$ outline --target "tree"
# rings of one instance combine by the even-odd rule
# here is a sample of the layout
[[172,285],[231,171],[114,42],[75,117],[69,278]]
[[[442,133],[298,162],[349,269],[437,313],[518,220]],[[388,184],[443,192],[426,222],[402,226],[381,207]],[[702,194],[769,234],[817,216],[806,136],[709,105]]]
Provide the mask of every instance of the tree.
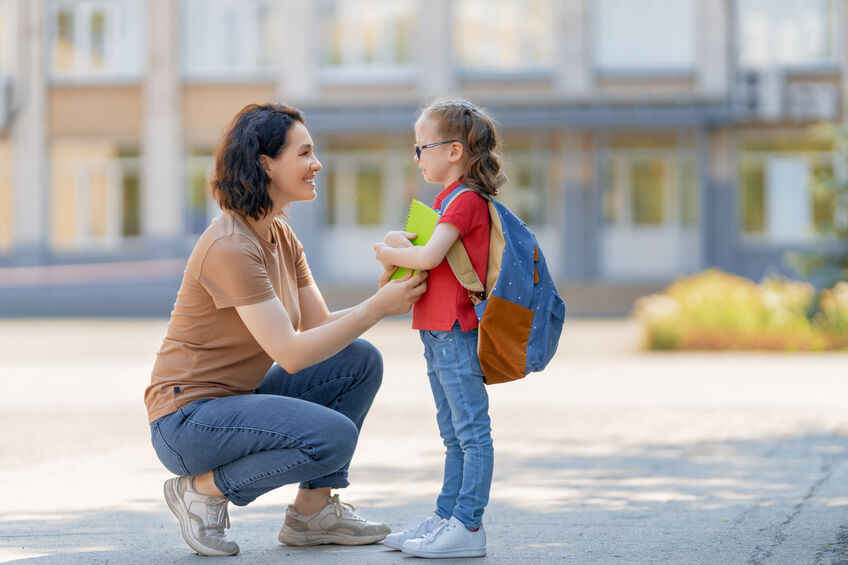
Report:
[[801,253],[795,252],[789,254],[788,261],[801,274],[815,281],[821,287],[831,287],[841,280],[848,280],[848,123],[834,124],[815,126],[821,133],[833,137],[836,156],[833,171],[820,174],[814,179],[813,186],[814,195],[817,200],[832,207],[833,212],[831,221],[820,224],[817,231],[827,239],[822,248],[812,252]]

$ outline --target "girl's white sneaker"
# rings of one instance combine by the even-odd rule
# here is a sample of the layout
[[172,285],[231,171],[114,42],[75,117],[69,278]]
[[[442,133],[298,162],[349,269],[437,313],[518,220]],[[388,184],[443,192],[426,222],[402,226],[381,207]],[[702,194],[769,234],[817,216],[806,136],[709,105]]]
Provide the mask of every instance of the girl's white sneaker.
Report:
[[401,550],[403,543],[408,540],[425,536],[436,527],[441,520],[439,517],[434,514],[432,515],[423,515],[417,516],[411,520],[401,532],[389,534],[383,541],[383,545],[395,550]]
[[404,542],[401,548],[403,552],[417,557],[430,558],[481,557],[486,555],[486,535],[482,526],[475,532],[470,531],[453,516],[449,520],[442,520],[437,527],[426,536],[412,539]]

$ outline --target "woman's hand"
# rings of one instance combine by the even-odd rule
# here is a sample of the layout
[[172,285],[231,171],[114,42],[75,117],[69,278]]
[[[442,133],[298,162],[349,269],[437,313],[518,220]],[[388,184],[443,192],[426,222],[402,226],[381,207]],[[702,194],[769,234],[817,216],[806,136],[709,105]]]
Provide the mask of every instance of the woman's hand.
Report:
[[398,267],[394,266],[392,268],[385,270],[380,276],[379,280],[378,289],[381,288],[391,281],[391,276],[397,271]]
[[391,247],[399,248],[412,246],[411,240],[416,238],[418,234],[402,231],[388,231],[384,238],[384,243]]
[[381,287],[370,299],[372,310],[377,317],[383,317],[408,313],[414,304],[426,290],[427,286],[426,280],[428,273],[422,271],[411,277],[411,272],[399,279],[392,281],[388,280],[394,270],[384,272],[380,279]]

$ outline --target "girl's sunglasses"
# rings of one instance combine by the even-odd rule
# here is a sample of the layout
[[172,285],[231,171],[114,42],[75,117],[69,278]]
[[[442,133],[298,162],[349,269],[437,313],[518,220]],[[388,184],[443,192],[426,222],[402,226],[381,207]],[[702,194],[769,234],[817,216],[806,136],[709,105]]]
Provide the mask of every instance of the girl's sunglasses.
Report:
[[459,140],[447,140],[443,141],[432,143],[421,146],[414,144],[414,146],[416,157],[420,159],[422,150],[438,146],[449,143],[460,142]]

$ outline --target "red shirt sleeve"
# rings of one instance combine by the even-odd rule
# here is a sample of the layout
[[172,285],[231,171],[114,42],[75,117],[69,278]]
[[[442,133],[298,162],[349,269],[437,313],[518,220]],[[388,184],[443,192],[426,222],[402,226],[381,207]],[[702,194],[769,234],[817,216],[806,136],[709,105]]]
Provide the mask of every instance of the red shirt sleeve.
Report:
[[460,231],[460,238],[466,238],[474,226],[487,225],[488,213],[488,208],[485,199],[472,191],[468,191],[457,196],[450,204],[445,213],[440,216],[438,223],[447,222],[455,226]]

